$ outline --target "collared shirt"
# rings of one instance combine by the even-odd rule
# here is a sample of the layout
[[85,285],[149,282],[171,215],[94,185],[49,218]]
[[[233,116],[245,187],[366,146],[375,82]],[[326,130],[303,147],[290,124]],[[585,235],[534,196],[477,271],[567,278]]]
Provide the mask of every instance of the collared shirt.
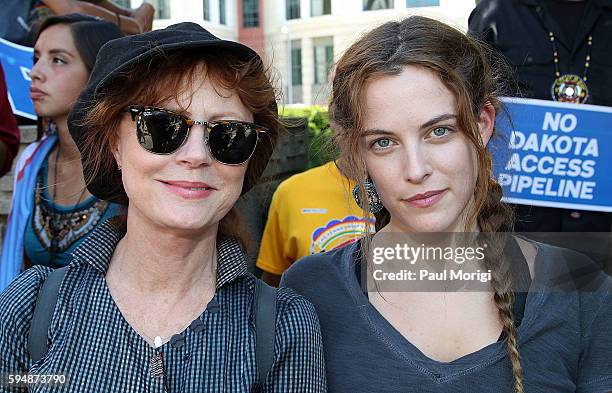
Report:
[[[0,296],[0,373],[63,374],[68,380],[60,391],[75,393],[84,392],[248,392],[257,391],[258,382],[255,359],[255,327],[253,319],[253,299],[255,279],[247,270],[244,255],[235,239],[228,239],[218,242],[217,286],[215,295],[203,313],[185,330],[157,349],[153,348],[126,322],[110,294],[104,278],[115,248],[123,234],[107,221],[98,227],[77,250],[61,285],[58,300],[49,330],[49,352],[33,365],[27,350],[27,338],[35,302],[43,282],[51,268],[36,266],[20,275]],[[327,391],[319,323],[312,305],[289,289],[282,288],[278,291],[274,361],[263,387],[263,392],[322,392]],[[38,384],[30,386],[30,392],[55,392],[58,386]],[[0,392],[21,391],[1,385]]]

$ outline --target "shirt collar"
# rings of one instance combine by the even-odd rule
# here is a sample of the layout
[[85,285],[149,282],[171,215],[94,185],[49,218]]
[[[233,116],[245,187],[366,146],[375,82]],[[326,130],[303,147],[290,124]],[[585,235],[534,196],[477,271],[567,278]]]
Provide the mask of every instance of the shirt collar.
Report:
[[[73,258],[73,263],[80,264],[89,264],[105,276],[109,264],[115,249],[118,243],[126,233],[112,224],[112,219],[101,224],[93,231],[88,236],[82,243],[72,254]],[[217,281],[216,285],[217,289],[239,278],[248,274],[247,261],[245,256],[238,242],[235,238],[228,238],[217,241]]]

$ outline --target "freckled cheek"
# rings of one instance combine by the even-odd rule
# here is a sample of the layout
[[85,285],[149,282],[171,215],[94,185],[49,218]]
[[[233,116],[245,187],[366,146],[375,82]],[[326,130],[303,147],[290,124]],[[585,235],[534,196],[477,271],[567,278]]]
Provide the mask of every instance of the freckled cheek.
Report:
[[156,156],[147,152],[138,145],[134,136],[133,141],[128,136],[126,140],[123,134],[119,149],[121,154],[122,176],[125,189],[129,196],[130,193],[134,194],[145,193],[155,185],[154,180],[157,173],[158,175],[167,163],[161,162],[160,161],[168,158],[164,156]]
[[215,162],[210,170],[214,171],[213,179],[217,179],[218,185],[221,186],[228,197],[240,196],[246,171],[246,166],[228,166]]
[[383,157],[371,155],[373,156],[366,158],[366,166],[368,174],[376,186],[377,192],[384,200],[391,200],[390,196],[397,187],[396,186],[401,179],[401,170],[399,161],[396,159],[392,159],[392,155]]

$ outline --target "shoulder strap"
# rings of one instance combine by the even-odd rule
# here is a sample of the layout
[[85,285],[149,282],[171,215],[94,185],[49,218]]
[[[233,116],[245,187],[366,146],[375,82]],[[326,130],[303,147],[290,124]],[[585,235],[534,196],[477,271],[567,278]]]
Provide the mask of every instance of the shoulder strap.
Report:
[[58,298],[59,287],[68,269],[68,265],[51,272],[46,279],[39,293],[31,322],[28,340],[28,350],[34,364],[46,354],[48,346],[47,340],[49,327]]
[[274,357],[275,330],[276,324],[276,307],[277,289],[268,285],[259,279],[256,279],[255,296],[256,353],[256,362],[259,379],[262,388],[267,376],[272,366]]

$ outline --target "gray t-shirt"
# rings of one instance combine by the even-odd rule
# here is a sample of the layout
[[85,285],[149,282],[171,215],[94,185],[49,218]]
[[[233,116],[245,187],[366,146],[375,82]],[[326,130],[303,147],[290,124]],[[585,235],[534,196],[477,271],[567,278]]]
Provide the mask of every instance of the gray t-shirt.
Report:
[[[477,351],[447,363],[432,360],[421,352],[388,323],[370,303],[362,291],[355,274],[355,264],[361,263],[358,256],[359,242],[344,248],[304,258],[291,266],[283,276],[281,284],[293,288],[315,305],[321,323],[329,392],[401,393],[410,392],[513,392],[514,380],[504,341],[495,342]],[[612,279],[600,272],[595,290],[530,291],[527,296],[524,317],[518,329],[519,343],[525,391],[529,393],[556,392],[604,393],[612,391]],[[535,262],[535,273],[531,288],[540,288],[554,276],[558,277],[562,267],[572,266],[577,258],[580,266],[569,270],[580,275],[586,271],[583,256],[572,251],[537,243],[538,252]],[[591,274],[589,282],[595,277]]]

